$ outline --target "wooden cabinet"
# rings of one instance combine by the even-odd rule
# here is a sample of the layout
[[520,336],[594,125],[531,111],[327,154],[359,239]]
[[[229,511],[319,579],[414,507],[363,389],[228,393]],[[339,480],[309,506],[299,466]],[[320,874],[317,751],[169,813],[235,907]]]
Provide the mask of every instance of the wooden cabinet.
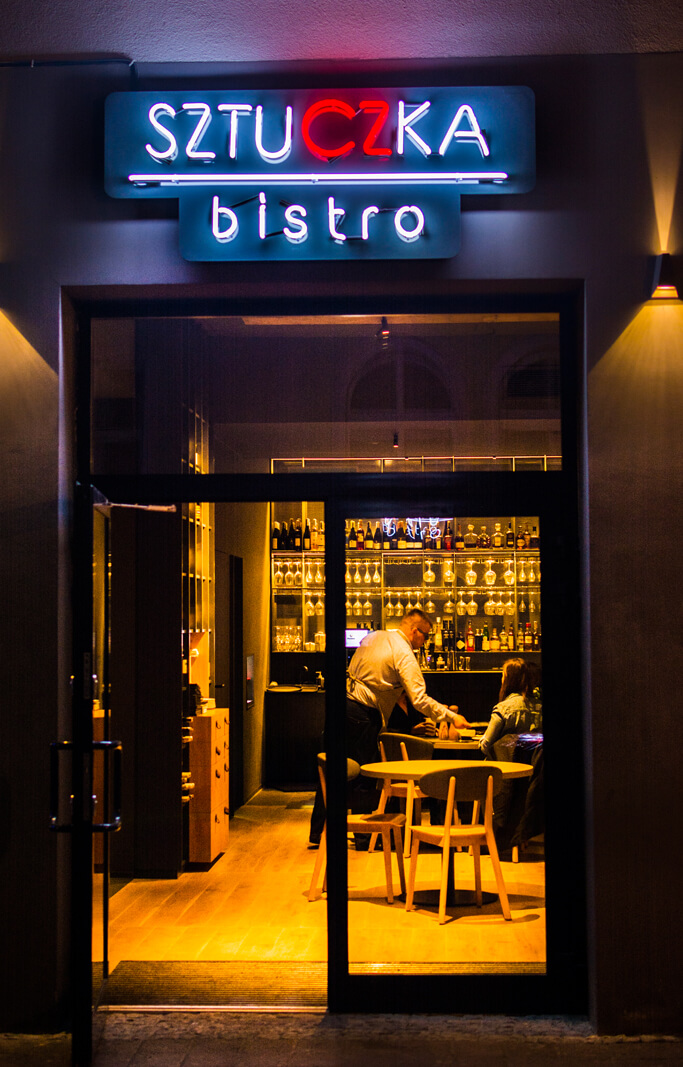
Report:
[[218,708],[192,718],[193,739],[190,745],[190,775],[193,786],[189,803],[189,862],[194,863],[211,863],[227,848],[229,819],[229,709]]

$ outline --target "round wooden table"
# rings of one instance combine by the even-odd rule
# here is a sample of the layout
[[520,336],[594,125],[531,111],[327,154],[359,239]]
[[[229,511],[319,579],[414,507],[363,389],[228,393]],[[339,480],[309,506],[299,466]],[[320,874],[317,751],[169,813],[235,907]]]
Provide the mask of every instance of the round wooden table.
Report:
[[[389,778],[400,780],[415,781],[425,774],[435,770],[456,770],[475,766],[494,767],[500,768],[503,778],[509,779],[529,777],[533,774],[533,766],[529,764],[511,762],[480,760],[430,760],[384,761],[361,765],[361,775],[380,779]],[[456,746],[460,742],[453,742]]]

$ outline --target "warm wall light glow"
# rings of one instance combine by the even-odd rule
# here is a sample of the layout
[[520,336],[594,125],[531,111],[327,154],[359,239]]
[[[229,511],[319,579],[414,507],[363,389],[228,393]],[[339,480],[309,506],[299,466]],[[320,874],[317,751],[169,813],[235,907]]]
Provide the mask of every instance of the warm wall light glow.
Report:
[[663,253],[656,257],[651,298],[655,300],[672,299],[676,300],[680,297],[675,279],[671,257],[668,253]]
[[[667,252],[671,249],[671,229],[675,199],[678,188],[683,157],[683,94],[674,91],[672,82],[667,96],[662,98],[661,66],[655,67],[644,62],[640,65],[638,79],[640,92],[642,124],[646,144],[657,229],[657,237],[653,242],[653,250],[657,247]],[[667,106],[662,106],[664,98]]]

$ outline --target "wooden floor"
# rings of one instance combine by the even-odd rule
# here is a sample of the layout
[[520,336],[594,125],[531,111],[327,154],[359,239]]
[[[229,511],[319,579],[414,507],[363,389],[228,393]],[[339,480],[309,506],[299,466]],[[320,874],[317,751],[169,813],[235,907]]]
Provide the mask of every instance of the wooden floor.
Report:
[[[207,872],[185,872],[176,880],[133,880],[110,898],[110,971],[122,960],[161,960],[324,961],[326,957],[326,898],[309,903],[306,896],[316,854],[307,847],[312,794],[262,791],[231,820],[229,849]],[[437,970],[475,964],[541,968],[545,960],[544,862],[540,851],[526,853],[519,864],[502,863],[512,911],[512,922],[504,921],[497,900],[481,908],[450,909],[451,920],[439,927],[434,908],[420,907],[408,914],[399,898],[391,907],[386,901],[382,853],[357,852],[349,847],[349,951],[352,971],[363,970],[370,964],[409,970],[433,964]],[[421,854],[416,891],[438,886],[439,854]],[[472,860],[467,854],[456,854],[456,876],[463,889],[473,889]],[[94,959],[101,959],[101,903],[101,876],[96,877]],[[488,857],[482,857],[484,891],[496,891]],[[394,855],[395,891],[400,892]]]

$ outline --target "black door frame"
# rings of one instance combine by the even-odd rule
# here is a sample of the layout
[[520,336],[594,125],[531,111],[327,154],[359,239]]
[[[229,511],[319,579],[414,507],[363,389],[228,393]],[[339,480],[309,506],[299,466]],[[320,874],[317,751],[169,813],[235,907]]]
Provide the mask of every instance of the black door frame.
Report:
[[[400,513],[401,504],[433,514],[540,514],[543,533],[544,705],[555,710],[545,729],[546,799],[552,830],[546,837],[548,963],[546,975],[348,975],[345,819],[345,774],[343,697],[346,660],[342,637],[345,622],[344,543],[341,533],[326,537],[327,611],[328,616],[326,742],[330,754],[328,940],[328,1005],[333,1012],[409,1011],[584,1014],[587,1010],[586,889],[584,855],[584,762],[581,714],[582,666],[581,556],[580,541],[584,377],[580,289],[573,286],[554,294],[439,296],[408,299],[394,295],[336,299],[277,300],[227,301],[81,301],[77,302],[76,445],[72,554],[73,571],[74,759],[73,765],[74,825],[72,860],[72,974],[74,1062],[85,1067],[91,1056],[91,791],[92,763],[91,668],[92,558],[91,505],[98,496],[117,503],[246,502],[313,500],[324,501],[327,532],[343,530],[342,518]],[[205,314],[375,314],[444,311],[557,311],[560,315],[563,470],[555,472],[402,474],[256,474],[100,476],[90,474],[90,321],[96,317],[183,316]]]

